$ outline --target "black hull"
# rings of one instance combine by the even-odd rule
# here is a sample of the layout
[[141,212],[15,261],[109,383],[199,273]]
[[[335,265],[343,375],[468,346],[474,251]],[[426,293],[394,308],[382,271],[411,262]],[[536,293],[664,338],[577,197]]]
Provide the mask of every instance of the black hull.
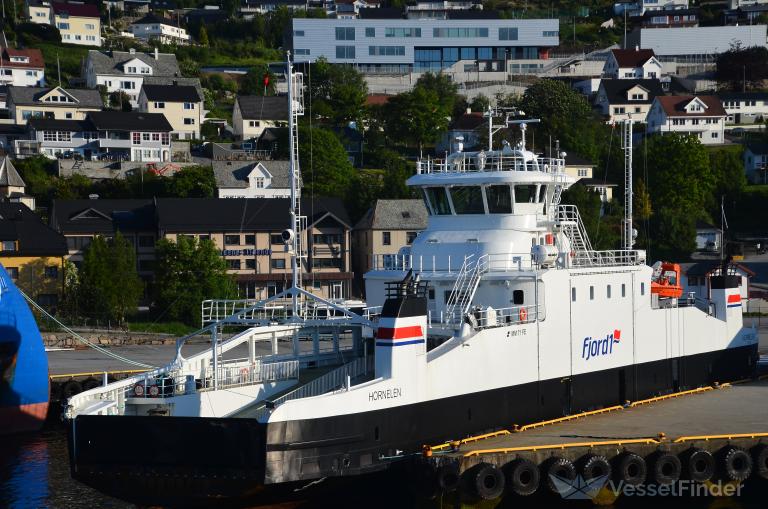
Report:
[[[392,458],[400,452],[417,453],[422,446],[485,431],[523,424],[664,393],[752,376],[757,363],[757,344],[671,360],[665,360],[586,374],[567,379],[554,379],[372,412],[266,425],[250,419],[79,416],[69,426],[72,477],[110,495],[140,504],[172,506],[211,506],[215,501],[225,505],[276,501],[311,496],[314,491],[343,483],[345,477],[381,472],[396,463]],[[330,477],[330,481],[296,492],[317,478]]]

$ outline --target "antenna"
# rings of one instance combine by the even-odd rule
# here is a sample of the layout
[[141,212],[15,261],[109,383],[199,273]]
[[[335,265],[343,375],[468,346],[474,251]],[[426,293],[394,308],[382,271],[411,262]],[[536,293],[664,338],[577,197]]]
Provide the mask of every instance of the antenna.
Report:
[[521,150],[525,150],[526,142],[526,136],[527,124],[532,123],[539,123],[541,119],[522,119],[520,120],[507,120],[506,123],[508,126],[518,124],[520,125],[521,133]]
[[632,168],[633,162],[632,158],[633,144],[632,136],[633,130],[633,120],[630,117],[622,122],[622,148],[624,149],[625,171],[625,197],[624,217],[622,233],[622,249],[627,250],[631,250],[634,244],[635,236],[632,219],[633,215],[632,204],[633,206],[633,172]]

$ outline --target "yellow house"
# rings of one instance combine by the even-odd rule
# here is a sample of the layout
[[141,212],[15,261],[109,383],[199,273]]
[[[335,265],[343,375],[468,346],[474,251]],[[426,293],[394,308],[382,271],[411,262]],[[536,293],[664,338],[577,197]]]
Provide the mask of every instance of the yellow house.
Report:
[[21,203],[0,202],[0,262],[18,287],[42,306],[53,309],[59,301],[63,290],[63,267],[64,257],[67,253],[67,245],[64,236],[51,229],[33,212]]
[[7,88],[7,106],[12,120],[18,125],[25,125],[30,118],[37,117],[61,120],[84,120],[89,112],[100,111],[103,107],[103,101],[98,90],[82,89],[65,89],[61,87],[46,88],[34,87],[16,87],[12,86]]
[[144,84],[139,95],[139,111],[153,113],[162,113],[166,118],[173,128],[172,135],[180,139],[200,139],[200,127],[204,119],[203,106],[203,100],[194,86],[170,85],[156,85]]
[[95,4],[91,4],[79,2],[52,2],[51,5],[53,21],[53,25],[59,29],[63,43],[93,46],[101,46],[101,35],[100,16],[98,8]]
[[246,140],[260,137],[266,128],[275,127],[286,124],[288,117],[288,105],[287,96],[238,96],[233,109],[232,124],[236,138]]

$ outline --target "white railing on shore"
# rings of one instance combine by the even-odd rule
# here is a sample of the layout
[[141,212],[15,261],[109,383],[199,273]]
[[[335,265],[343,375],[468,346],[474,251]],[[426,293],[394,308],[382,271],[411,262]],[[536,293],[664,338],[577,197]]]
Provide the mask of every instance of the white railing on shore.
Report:
[[453,154],[449,159],[422,159],[417,162],[417,172],[421,174],[442,173],[489,172],[500,171],[538,171],[548,173],[559,174],[565,172],[565,160],[560,158],[543,158],[533,159],[510,155],[499,155],[480,152],[478,153],[465,153]]
[[291,304],[286,298],[285,302],[273,302],[268,305],[257,306],[261,301],[257,299],[208,299],[201,302],[201,312],[202,322],[204,325],[210,323],[220,321],[237,313],[241,313],[240,319],[245,320],[275,320],[287,318]]
[[374,356],[368,356],[359,358],[327,373],[278,398],[270,401],[268,406],[271,408],[265,406],[257,410],[256,417],[259,421],[265,421],[271,413],[272,409],[288,401],[322,395],[343,387],[347,387],[351,380],[374,370]]

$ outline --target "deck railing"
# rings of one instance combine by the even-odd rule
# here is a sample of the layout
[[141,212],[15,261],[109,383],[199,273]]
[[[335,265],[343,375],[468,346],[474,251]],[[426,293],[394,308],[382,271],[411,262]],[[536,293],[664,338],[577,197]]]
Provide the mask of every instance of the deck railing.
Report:
[[478,153],[461,153],[452,155],[449,159],[432,158],[417,160],[417,172],[421,174],[442,173],[489,172],[502,171],[538,171],[546,173],[565,173],[565,160],[558,158],[543,158],[533,159],[510,155],[499,155],[480,152]]

